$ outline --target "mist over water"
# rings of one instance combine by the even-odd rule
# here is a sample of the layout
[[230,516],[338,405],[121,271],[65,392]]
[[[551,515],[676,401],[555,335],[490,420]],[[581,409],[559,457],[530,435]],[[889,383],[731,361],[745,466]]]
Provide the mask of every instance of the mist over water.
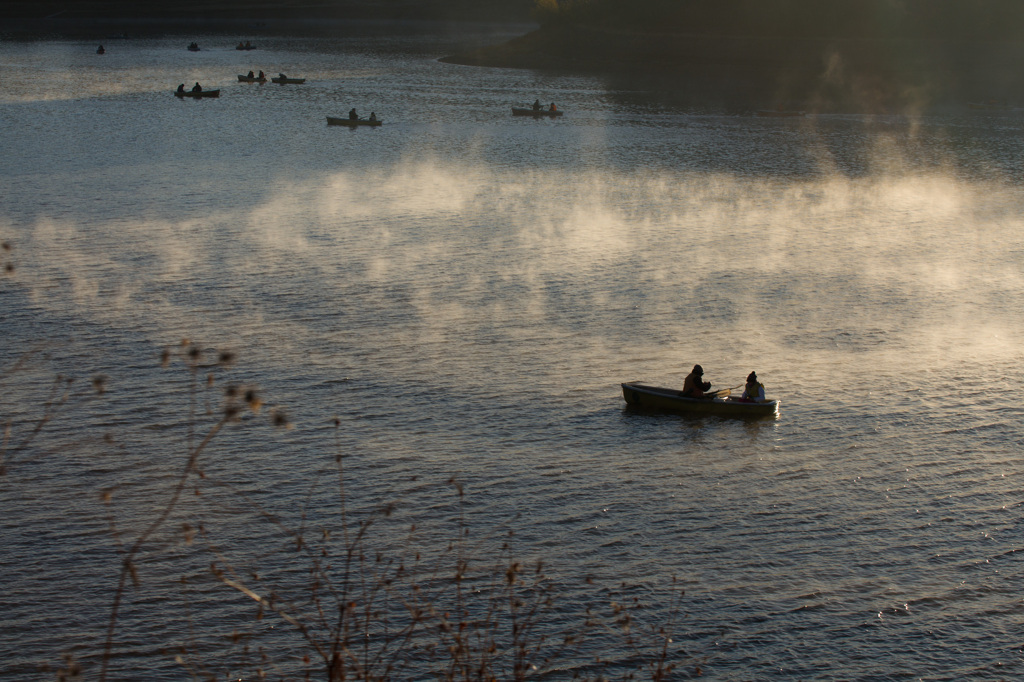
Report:
[[[204,38],[200,54],[183,50],[191,38],[125,42],[99,60],[92,46],[50,42],[0,45],[0,69],[20,76],[0,83],[0,111],[6,130],[0,238],[12,244],[16,273],[3,281],[4,368],[41,340],[50,342],[25,372],[3,377],[3,416],[29,415],[45,399],[50,373],[109,376],[109,395],[56,420],[31,460],[10,468],[2,483],[5,585],[0,676],[16,679],[69,648],[94,665],[119,563],[106,514],[129,530],[153,513],[183,462],[188,377],[159,367],[159,352],[184,338],[240,356],[229,375],[288,411],[293,430],[226,433],[205,465],[207,476],[236,485],[287,518],[329,523],[334,497],[322,473],[344,451],[356,507],[397,501],[401,515],[437,532],[452,516],[451,476],[466,484],[466,515],[478,529],[510,524],[524,557],[543,557],[571,602],[593,599],[583,579],[637,585],[656,616],[669,610],[662,589],[677,576],[687,589],[675,637],[681,669],[711,678],[1002,679],[1021,671],[1020,498],[1022,287],[1022,115],[936,112],[913,119],[832,115],[790,120],[673,107],[651,94],[608,89],[597,79],[438,64],[455,40],[430,36],[397,40],[267,41],[251,54]],[[675,387],[697,361],[717,387],[736,386],[753,369],[782,405],[779,420],[750,423],[635,413],[625,409],[618,383],[635,379]],[[152,652],[184,642],[179,576],[204,569],[155,554],[123,623],[124,669],[177,680],[182,670]],[[241,561],[258,563],[268,532],[226,514],[209,519]],[[197,596],[203,642],[252,612],[210,589]],[[514,120],[508,109],[539,97],[567,111],[560,120]],[[324,120],[355,107],[386,121],[380,129],[328,129]],[[295,88],[233,82],[251,68],[309,78]],[[170,91],[196,80],[223,90],[217,100],[177,102]],[[111,508],[98,493],[115,486]]]

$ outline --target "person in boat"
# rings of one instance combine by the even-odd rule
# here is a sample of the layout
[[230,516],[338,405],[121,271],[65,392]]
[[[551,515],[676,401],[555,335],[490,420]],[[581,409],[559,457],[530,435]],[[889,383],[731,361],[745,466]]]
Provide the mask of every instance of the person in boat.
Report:
[[201,92],[202,88],[201,86],[197,81],[192,88],[191,91],[194,92]]
[[702,380],[704,372],[702,366],[697,363],[685,379],[682,393],[682,397],[700,398],[704,397],[705,392],[711,388],[711,383]]
[[369,119],[371,121],[376,121],[377,119],[375,112],[371,112]]
[[355,108],[352,108],[348,114],[349,121],[350,120],[358,120],[358,115]]
[[101,45],[100,45],[97,50],[97,54],[104,54],[105,52],[105,48]]
[[534,103],[533,106],[533,110],[536,111],[540,111],[541,109],[541,105],[538,98]]
[[557,111],[557,107],[556,107],[555,103],[552,102],[549,107],[549,111],[553,112]]
[[283,73],[279,73],[279,78],[282,79],[287,79],[287,76]]
[[247,77],[251,79],[255,79],[255,75],[253,71],[251,69],[248,73]]
[[178,85],[177,92],[180,93],[184,93],[185,91],[185,86],[183,83]]
[[264,72],[261,70],[258,75],[258,79],[263,80],[266,78]]
[[748,376],[741,399],[746,401],[761,402],[766,401],[764,387],[758,380],[756,373],[752,371]]
[[245,41],[245,46],[243,46],[247,49],[251,49],[251,45],[250,41]]

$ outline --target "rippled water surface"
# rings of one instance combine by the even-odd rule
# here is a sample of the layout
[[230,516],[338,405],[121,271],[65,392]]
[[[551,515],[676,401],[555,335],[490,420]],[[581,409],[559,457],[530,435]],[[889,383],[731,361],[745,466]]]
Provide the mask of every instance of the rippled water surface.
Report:
[[[52,677],[67,652],[96,676],[123,554],[166,505],[190,452],[216,420],[225,385],[256,389],[265,404],[206,445],[181,502],[136,558],[138,585],[128,588],[115,630],[111,679],[249,678],[263,664],[276,676],[301,677],[302,655],[317,657],[288,624],[209,576],[210,562],[233,566],[248,584],[302,585],[312,559],[295,551],[295,527],[310,537],[338,524],[337,454],[345,464],[347,510],[354,514],[396,503],[371,536],[386,551],[442,551],[462,523],[470,527],[470,552],[489,554],[507,540],[514,557],[542,561],[559,598],[540,626],[554,636],[582,621],[584,606],[637,597],[639,626],[671,623],[670,657],[678,679],[1012,679],[1022,675],[1021,403],[1024,266],[1023,115],[962,110],[910,117],[838,115],[759,119],[749,111],[693,109],[590,77],[465,67],[436,61],[459,47],[508,36],[447,36],[428,32],[417,36],[258,41],[259,50],[238,53],[231,38],[204,37],[198,54],[183,49],[194,37],[117,41],[98,57],[95,43],[0,43],[2,146],[0,232],[12,270],[0,282],[0,414],[9,425],[1,480],[0,678]],[[619,383],[631,379],[675,387],[698,361],[716,387],[736,386],[753,369],[782,405],[778,419],[750,422],[639,413],[624,408]],[[639,665],[625,638],[589,632],[615,677]],[[581,644],[560,656],[556,678],[595,674],[594,651]],[[509,109],[539,98],[566,111],[558,120],[513,118]],[[252,69],[308,79],[300,86],[242,84],[235,77]],[[377,129],[327,127],[352,107],[385,121]],[[171,91],[197,81],[222,91],[218,99],[178,101]],[[75,378],[66,404],[52,388],[56,375]],[[194,376],[181,355],[192,346],[204,349]],[[235,354],[229,369],[213,367],[222,352]],[[686,595],[673,601],[673,577]]]

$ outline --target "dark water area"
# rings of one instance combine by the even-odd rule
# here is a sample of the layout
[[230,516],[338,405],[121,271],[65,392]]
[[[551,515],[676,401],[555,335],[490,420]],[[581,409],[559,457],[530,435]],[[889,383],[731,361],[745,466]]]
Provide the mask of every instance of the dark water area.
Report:
[[[296,552],[296,528],[314,548],[342,542],[337,457],[343,462],[346,513],[359,520],[393,503],[373,527],[372,547],[430,572],[466,528],[465,552],[481,560],[541,561],[557,597],[540,630],[555,639],[613,601],[639,603],[636,633],[670,624],[674,679],[1011,679],[1021,674],[1021,405],[1024,271],[1021,111],[954,108],[916,116],[843,113],[786,118],[758,117],[760,103],[693,106],[635,81],[442,63],[438,58],[507,34],[314,37],[265,36],[253,52],[236,51],[234,38],[174,36],[123,41],[97,56],[93,41],[0,42],[0,119],[5,129],[0,229],[11,271],[0,282],[0,415],[9,426],[0,489],[0,679],[47,679],[69,652],[95,678],[124,553],[165,507],[191,453],[218,418],[228,384],[256,392],[264,402],[205,445],[182,500],[137,557],[138,584],[128,588],[113,640],[109,679],[242,678],[323,676],[324,664],[292,624],[213,576],[211,563],[236,569],[236,579],[316,620],[310,577],[317,552]],[[638,412],[625,408],[621,381],[677,386],[697,361],[717,387],[736,386],[753,369],[782,406],[778,418],[752,422]],[[644,659],[617,633],[595,630],[559,656],[548,677],[597,676],[599,654],[611,679],[639,669]],[[397,679],[436,679],[439,660],[410,655]],[[53,375],[75,377],[69,401],[30,436],[53,404]],[[384,120],[379,129],[326,126],[353,107]],[[557,103],[564,117],[538,120],[510,115],[535,99]],[[250,69],[307,79],[301,86],[237,82]],[[197,81],[220,97],[182,102],[172,90]],[[203,368],[190,373],[187,350],[199,346]],[[492,589],[484,576],[473,574],[471,591]]]

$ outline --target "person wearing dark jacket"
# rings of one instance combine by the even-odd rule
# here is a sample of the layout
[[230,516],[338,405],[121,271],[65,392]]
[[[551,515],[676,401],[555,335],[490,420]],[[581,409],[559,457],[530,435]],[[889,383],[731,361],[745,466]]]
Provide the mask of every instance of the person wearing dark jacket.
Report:
[[711,388],[711,383],[703,381],[703,370],[700,364],[694,366],[692,371],[685,379],[682,393],[683,397],[699,398],[703,397],[705,392]]

